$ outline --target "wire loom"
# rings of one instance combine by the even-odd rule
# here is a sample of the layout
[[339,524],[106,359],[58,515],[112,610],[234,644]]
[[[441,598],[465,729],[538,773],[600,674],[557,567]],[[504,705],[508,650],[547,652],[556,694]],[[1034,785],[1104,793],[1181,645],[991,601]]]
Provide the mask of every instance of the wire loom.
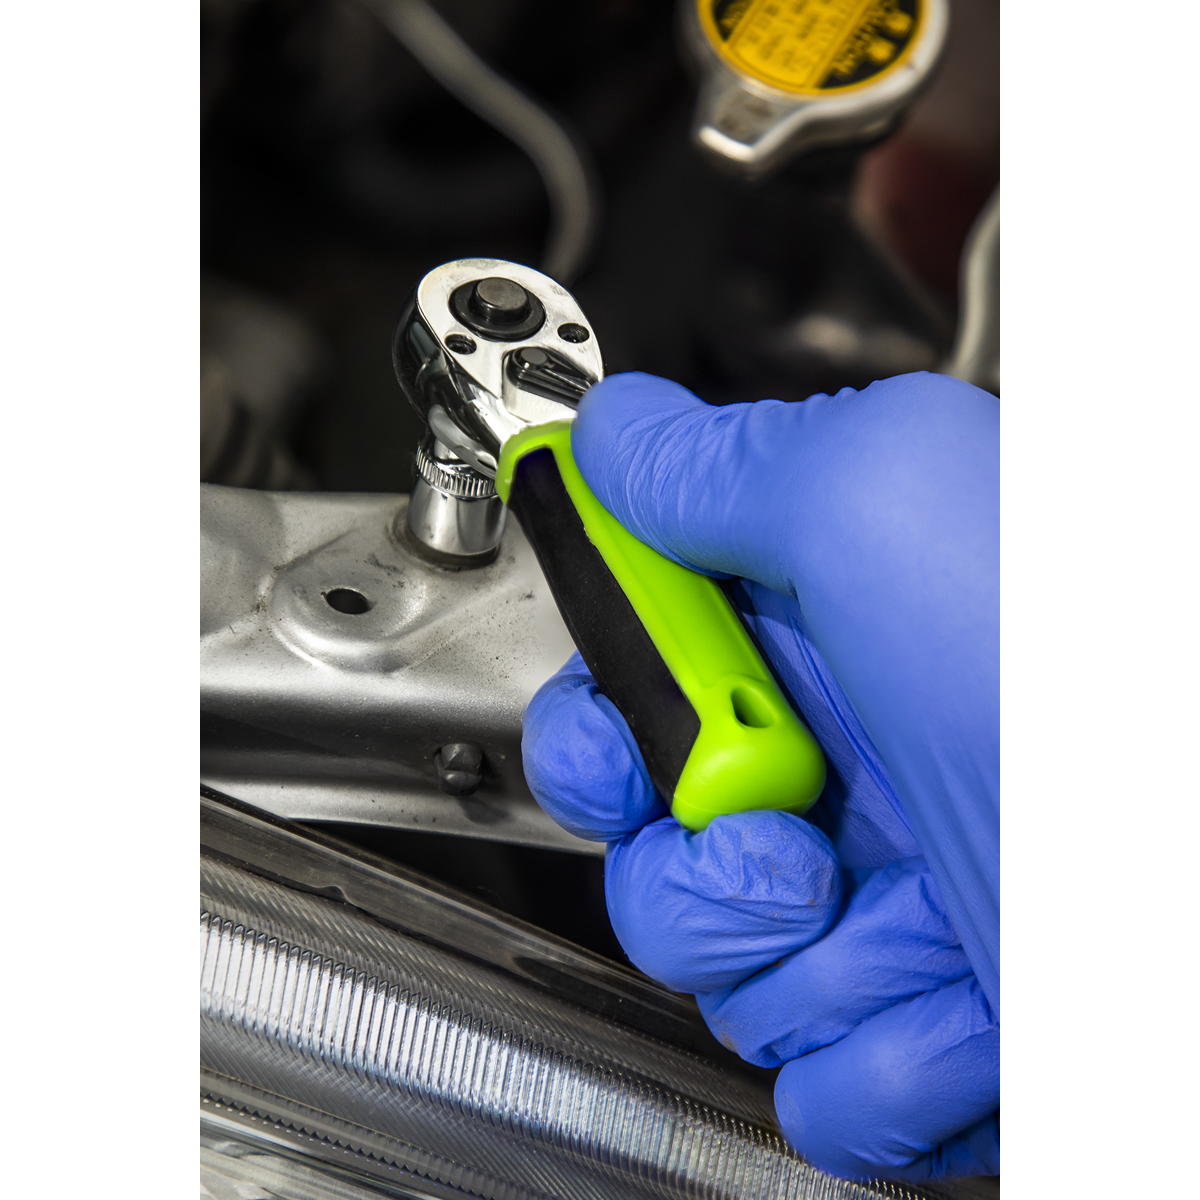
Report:
[[721,1109],[719,1072],[706,1079],[704,1060],[567,1005],[494,971],[383,927],[347,905],[292,890],[221,862],[203,859],[202,869],[201,966],[202,1054],[208,1097],[308,1134],[295,1145],[336,1144],[429,1181],[490,1200],[559,1197],[565,1200],[666,1197],[843,1200],[909,1196],[906,1190],[840,1181],[809,1166],[766,1128]]

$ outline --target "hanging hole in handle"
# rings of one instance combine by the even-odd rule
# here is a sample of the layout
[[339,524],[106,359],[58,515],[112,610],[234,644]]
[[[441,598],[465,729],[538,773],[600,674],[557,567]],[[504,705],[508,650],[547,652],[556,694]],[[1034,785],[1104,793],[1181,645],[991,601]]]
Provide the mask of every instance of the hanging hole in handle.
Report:
[[767,728],[775,722],[775,715],[766,700],[754,689],[744,686],[736,686],[731,693],[731,700],[735,716],[739,723],[750,728]]

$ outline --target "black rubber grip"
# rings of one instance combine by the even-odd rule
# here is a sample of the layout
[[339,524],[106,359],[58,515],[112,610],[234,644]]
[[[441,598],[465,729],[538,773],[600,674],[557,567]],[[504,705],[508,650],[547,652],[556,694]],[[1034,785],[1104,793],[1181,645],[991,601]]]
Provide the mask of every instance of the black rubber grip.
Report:
[[508,501],[536,555],[569,632],[602,693],[609,698],[628,723],[656,788],[669,803],[700,730],[699,716],[680,689],[628,599],[587,533],[566,489],[551,449],[536,449],[518,459]]

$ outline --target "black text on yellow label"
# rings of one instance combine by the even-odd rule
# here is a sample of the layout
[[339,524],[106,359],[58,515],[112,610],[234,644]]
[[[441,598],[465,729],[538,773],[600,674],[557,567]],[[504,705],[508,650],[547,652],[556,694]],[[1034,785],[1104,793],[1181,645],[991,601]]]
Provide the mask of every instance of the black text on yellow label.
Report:
[[906,58],[920,24],[922,0],[698,0],[702,27],[719,55],[735,69],[763,83],[792,93],[817,95],[862,87],[895,68]]

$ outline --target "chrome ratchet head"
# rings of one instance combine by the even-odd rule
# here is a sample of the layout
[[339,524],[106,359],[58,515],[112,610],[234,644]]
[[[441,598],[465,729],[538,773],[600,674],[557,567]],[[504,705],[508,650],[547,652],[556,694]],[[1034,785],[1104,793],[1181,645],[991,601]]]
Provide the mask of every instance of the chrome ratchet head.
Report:
[[533,425],[574,418],[580,398],[591,384],[603,377],[603,366],[595,333],[573,297],[554,280],[529,267],[501,260],[480,258],[455,260],[433,269],[419,282],[398,326],[393,344],[393,361],[400,386],[438,441],[490,479],[495,477],[501,447],[510,437]]

